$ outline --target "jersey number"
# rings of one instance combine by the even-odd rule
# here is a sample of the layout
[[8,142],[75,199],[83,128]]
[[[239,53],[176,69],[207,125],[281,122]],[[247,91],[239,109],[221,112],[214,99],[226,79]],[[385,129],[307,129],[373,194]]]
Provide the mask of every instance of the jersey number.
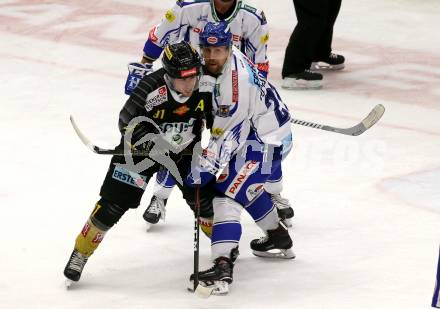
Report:
[[281,98],[275,88],[270,84],[269,83],[270,89],[268,86],[265,99],[265,103],[268,108],[273,105],[274,107],[274,113],[276,117],[280,127],[286,123],[290,120],[290,116],[289,112],[285,106],[280,104]]
[[165,110],[166,109],[161,109],[157,111],[153,116],[153,118],[159,119],[163,119],[164,118]]

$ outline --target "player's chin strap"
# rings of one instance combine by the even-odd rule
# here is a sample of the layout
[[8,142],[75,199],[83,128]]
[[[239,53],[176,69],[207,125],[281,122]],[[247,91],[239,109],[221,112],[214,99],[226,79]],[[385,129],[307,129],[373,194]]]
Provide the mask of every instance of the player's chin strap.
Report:
[[[164,77],[166,83],[168,87],[171,91],[170,91],[172,96],[177,102],[182,103],[186,102],[189,98],[182,95],[179,91],[175,89],[173,81],[174,78],[169,76],[167,75],[169,74],[165,74]],[[198,77],[198,79],[195,84],[193,91],[196,91],[199,87],[199,81],[200,77]]]

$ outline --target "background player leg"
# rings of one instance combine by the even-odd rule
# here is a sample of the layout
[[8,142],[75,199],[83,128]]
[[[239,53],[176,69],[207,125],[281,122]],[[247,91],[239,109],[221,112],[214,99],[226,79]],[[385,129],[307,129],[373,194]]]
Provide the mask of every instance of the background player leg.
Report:
[[175,180],[171,175],[166,169],[161,169],[156,175],[156,181],[154,186],[153,195],[148,206],[143,215],[144,220],[146,221],[147,227],[147,232],[153,225],[158,223],[160,219],[165,221],[166,214],[166,210],[165,208],[169,197],[175,184]]

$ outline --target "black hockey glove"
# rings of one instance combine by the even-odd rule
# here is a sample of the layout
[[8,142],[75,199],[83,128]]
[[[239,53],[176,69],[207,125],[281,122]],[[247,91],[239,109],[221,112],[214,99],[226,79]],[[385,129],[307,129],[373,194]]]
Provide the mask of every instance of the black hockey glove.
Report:
[[134,129],[127,129],[123,137],[124,144],[129,146],[133,151],[140,151],[144,153],[148,153],[153,147],[156,141],[160,136],[156,129],[151,125],[138,124]]

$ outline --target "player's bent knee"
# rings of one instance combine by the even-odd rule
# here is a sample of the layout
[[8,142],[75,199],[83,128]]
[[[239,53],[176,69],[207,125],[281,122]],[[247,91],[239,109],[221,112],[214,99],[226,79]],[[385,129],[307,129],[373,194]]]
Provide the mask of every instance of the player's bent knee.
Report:
[[214,222],[230,221],[231,220],[236,221],[240,221],[240,218],[243,207],[238,203],[232,199],[228,197],[216,197],[213,201],[214,218]]
[[123,207],[109,201],[105,199],[101,198],[97,203],[90,217],[92,222],[97,226],[102,229],[107,230],[114,226],[124,214],[128,209],[128,207]]

